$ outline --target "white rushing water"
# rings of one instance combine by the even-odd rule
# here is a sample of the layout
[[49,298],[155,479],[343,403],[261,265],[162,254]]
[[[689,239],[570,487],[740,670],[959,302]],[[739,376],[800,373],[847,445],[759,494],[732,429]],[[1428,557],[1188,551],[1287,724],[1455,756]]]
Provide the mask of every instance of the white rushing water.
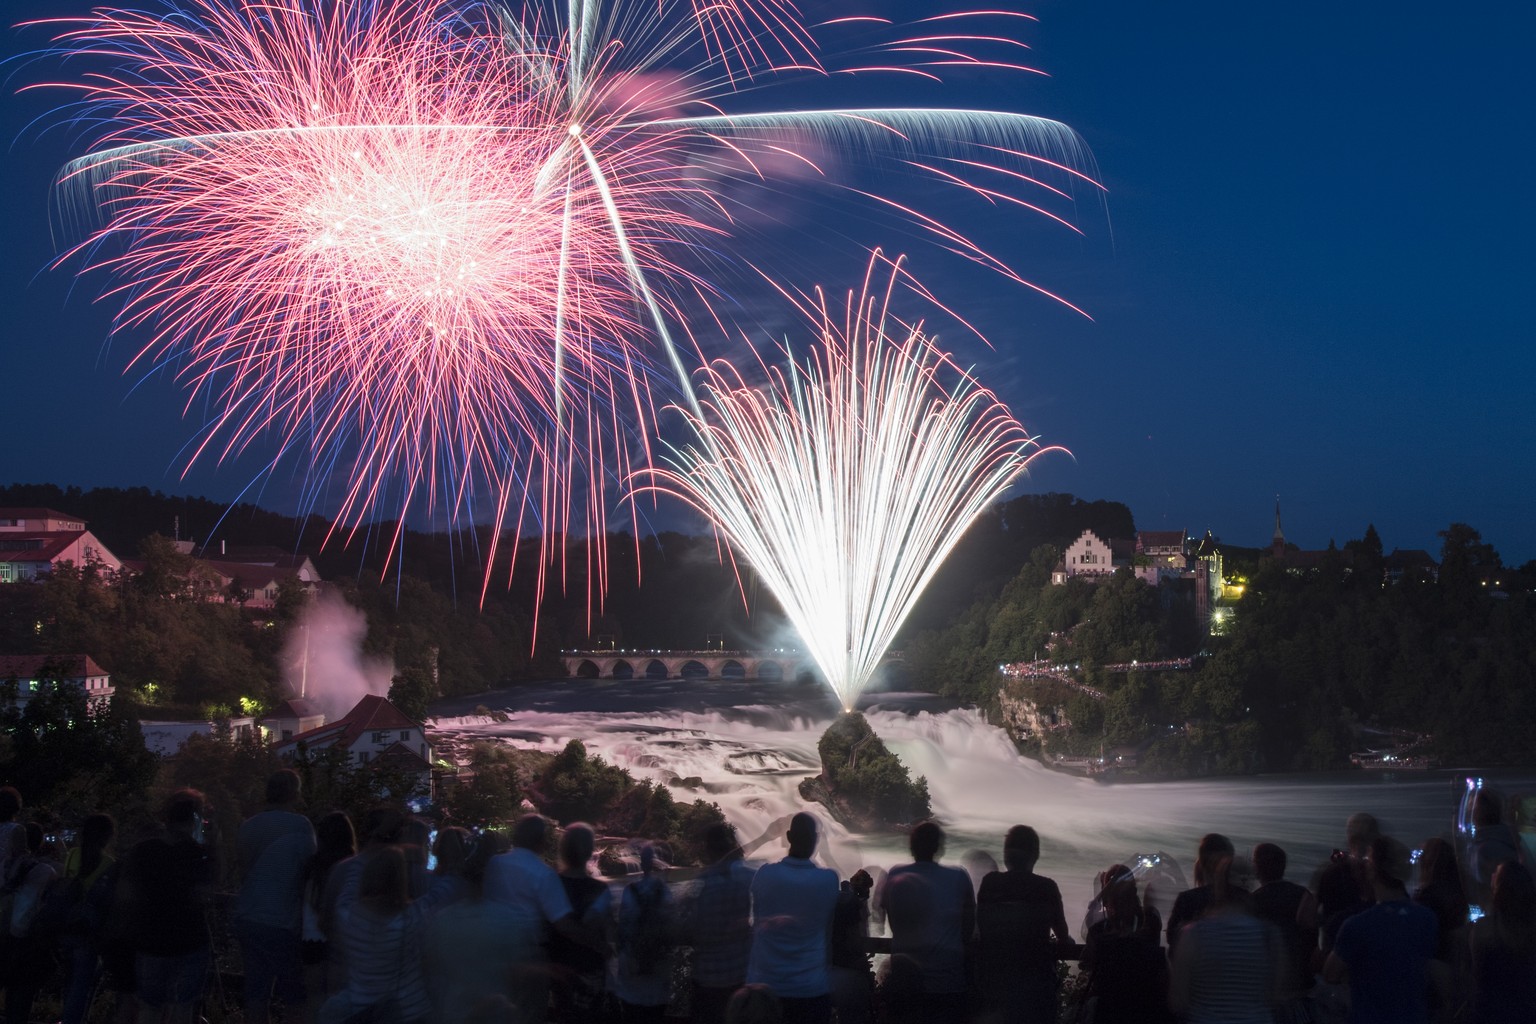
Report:
[[[1018,754],[1008,736],[973,709],[948,707],[925,694],[876,694],[863,707],[872,727],[915,773],[928,777],[934,814],[950,834],[945,859],[956,864],[967,850],[981,849],[1000,860],[1003,834],[1014,824],[1030,824],[1042,835],[1040,873],[1058,880],[1073,924],[1092,894],[1095,873],[1136,853],[1168,852],[1188,869],[1199,837],[1212,830],[1228,834],[1242,851],[1261,841],[1277,842],[1290,854],[1290,877],[1303,883],[1334,846],[1343,845],[1344,821],[1353,811],[1368,810],[1412,847],[1449,830],[1457,778],[1449,772],[1269,777],[1162,783],[1112,783],[1060,774]],[[815,745],[836,710],[831,701],[801,688],[754,682],[574,681],[488,694],[439,706],[434,732],[469,739],[493,739],[554,753],[575,737],[594,753],[642,778],[671,784],[679,801],[700,797],[718,803],[746,841],[783,830],[783,819],[799,810],[819,811],[799,798],[798,783],[820,769]],[[823,860],[846,876],[861,866],[887,867],[907,860],[904,837],[894,834],[854,835],[819,814],[825,824]],[[479,703],[508,713],[505,723],[463,711]],[[782,844],[774,839],[753,855],[761,861],[782,856]],[[1517,790],[1533,787],[1528,774],[1499,781]],[[701,786],[692,793],[675,782],[695,777]]]

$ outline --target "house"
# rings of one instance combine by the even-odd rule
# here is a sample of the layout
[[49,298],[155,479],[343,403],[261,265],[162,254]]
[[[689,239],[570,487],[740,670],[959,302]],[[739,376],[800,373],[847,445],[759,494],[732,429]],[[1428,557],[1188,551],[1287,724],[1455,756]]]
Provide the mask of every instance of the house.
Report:
[[1067,579],[1076,576],[1102,576],[1112,574],[1115,568],[1113,546],[1101,538],[1091,530],[1085,530],[1082,535],[1069,546],[1053,574],[1053,583],[1065,583]]
[[[187,584],[191,597],[201,601],[215,603],[238,603],[245,607],[260,609],[273,609],[285,580],[296,580],[307,594],[314,594],[322,583],[320,575],[308,556],[282,556],[272,561],[249,562],[193,558],[187,573]],[[129,559],[122,563],[130,572],[142,572],[146,562]]]
[[204,560],[198,563],[204,571],[214,574],[221,584],[217,592],[220,600],[230,600],[237,589],[246,598],[242,603],[249,607],[267,609],[275,606],[282,583],[286,580],[297,580],[306,593],[313,593],[321,582],[320,575],[307,556],[290,557],[278,564],[273,564]]
[[430,790],[431,780],[432,750],[426,740],[424,726],[410,719],[382,696],[366,695],[345,715],[335,721],[294,735],[276,744],[275,751],[280,757],[295,758],[301,750],[314,751],[336,748],[345,750],[353,764],[403,770],[419,778],[421,784]]
[[79,566],[94,565],[103,570],[114,572],[122,568],[122,562],[88,530],[83,520],[50,509],[0,507],[0,583],[29,580],[48,575],[59,565],[69,563]]
[[255,734],[258,728],[254,716],[241,716],[227,719],[179,720],[141,720],[140,725],[147,750],[163,757],[175,757],[184,745],[193,735],[212,736],[227,735],[233,739]]
[[1188,540],[1186,530],[1172,531],[1137,531],[1134,542],[1134,553],[1130,561],[1135,576],[1154,587],[1161,586],[1165,581],[1189,578],[1191,569]]
[[295,698],[283,702],[262,716],[260,724],[269,737],[279,742],[288,740],[299,734],[325,726],[325,715],[309,701],[302,698]]
[[1332,565],[1346,572],[1352,572],[1355,560],[1353,549],[1339,550],[1330,543],[1329,549],[1317,550],[1303,550],[1288,546],[1283,534],[1279,502],[1277,497],[1275,512],[1275,525],[1269,556],[1284,567],[1287,572],[1298,575],[1320,571]]
[[56,681],[84,692],[92,711],[103,708],[110,702],[114,691],[109,674],[88,655],[80,654],[63,655],[0,655],[0,682],[15,681],[17,686],[14,702],[23,709],[28,701],[49,682]]
[[1187,531],[1181,529],[1174,531],[1137,531],[1135,554],[1155,566],[1181,572],[1189,568]]
[[1387,583],[1398,584],[1405,581],[1438,581],[1439,564],[1427,551],[1420,549],[1395,549],[1383,559],[1384,576]]

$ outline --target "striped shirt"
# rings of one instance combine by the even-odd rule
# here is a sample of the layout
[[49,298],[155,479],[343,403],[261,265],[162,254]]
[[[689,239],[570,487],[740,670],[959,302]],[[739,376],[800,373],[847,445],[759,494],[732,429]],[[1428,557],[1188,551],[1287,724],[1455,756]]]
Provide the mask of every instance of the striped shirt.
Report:
[[347,988],[354,1006],[370,1006],[391,998],[396,1000],[401,1021],[420,1021],[430,1015],[431,1005],[422,969],[425,922],[430,907],[426,900],[418,900],[391,918],[382,918],[359,903],[344,913],[340,930],[347,950]]
[[1184,1019],[1189,1024],[1273,1024],[1280,965],[1284,955],[1283,945],[1270,924],[1246,913],[1217,913],[1195,922],[1184,931],[1176,956],[1175,972],[1188,972],[1188,1005]]

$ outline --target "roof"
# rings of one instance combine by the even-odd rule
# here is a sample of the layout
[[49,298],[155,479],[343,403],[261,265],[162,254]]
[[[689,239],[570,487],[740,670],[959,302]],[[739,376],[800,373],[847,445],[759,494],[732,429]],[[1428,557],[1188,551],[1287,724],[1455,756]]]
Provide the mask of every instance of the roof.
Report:
[[311,746],[317,743],[333,743],[349,749],[366,733],[378,730],[420,729],[421,724],[410,719],[382,696],[366,695],[345,715],[331,723],[297,734],[281,744],[286,746],[303,742]]
[[1219,553],[1218,543],[1210,531],[1208,530],[1204,536],[1198,542],[1195,552],[1197,556],[1202,558],[1212,556]]
[[1283,557],[1284,564],[1290,568],[1303,569],[1311,569],[1320,568],[1330,558],[1337,559],[1340,564],[1347,567],[1354,565],[1354,551],[1347,549],[1320,550],[1288,550]]
[[38,507],[0,507],[0,518],[29,520],[34,519],[59,519],[83,522],[82,517],[61,512],[53,509]]
[[263,719],[281,719],[290,718],[297,719],[318,716],[324,714],[308,700],[301,698],[293,698],[282,702],[263,715]]
[[87,654],[57,654],[53,655],[0,655],[0,679],[21,678],[33,679],[46,668],[63,674],[68,678],[79,678],[97,676],[105,676],[109,674]]
[[255,563],[205,560],[199,562],[222,576],[237,581],[243,586],[254,590],[263,588],[296,575],[296,569]]
[[[9,531],[0,536],[0,561],[15,562],[51,562],[82,537],[87,531]],[[20,548],[12,546],[18,541],[39,541],[38,547]]]
[[1388,568],[1438,567],[1438,562],[1426,551],[1422,549],[1395,549],[1383,559],[1384,563]]
[[199,557],[215,562],[299,569],[309,556],[272,546],[245,546],[225,545],[216,551],[212,544],[207,544],[198,553]]
[[1136,538],[1138,547],[1144,549],[1149,547],[1182,546],[1186,538],[1186,532],[1182,530],[1175,531],[1138,531]]
[[429,771],[432,765],[417,753],[402,743],[396,742],[373,758],[369,766],[374,768],[387,767],[396,767],[416,771]]

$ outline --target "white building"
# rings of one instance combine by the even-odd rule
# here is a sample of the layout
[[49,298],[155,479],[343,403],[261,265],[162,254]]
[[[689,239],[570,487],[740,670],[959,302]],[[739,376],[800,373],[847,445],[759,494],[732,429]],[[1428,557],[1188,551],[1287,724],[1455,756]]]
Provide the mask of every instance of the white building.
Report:
[[0,682],[16,684],[15,703],[23,708],[37,692],[56,681],[84,692],[93,711],[109,703],[114,692],[109,674],[88,655],[72,654],[68,655],[18,655],[0,656]]
[[1053,574],[1053,583],[1061,584],[1073,576],[1102,576],[1112,574],[1115,568],[1112,545],[1100,538],[1092,530],[1085,530],[1082,535],[1067,548],[1062,561]]
[[256,733],[258,728],[255,717],[243,716],[224,720],[141,720],[140,724],[147,749],[163,757],[174,757],[193,735],[212,736],[218,735],[226,729],[231,737],[239,737]]
[[426,739],[424,726],[410,719],[382,696],[367,695],[344,716],[320,727],[296,734],[275,745],[278,756],[292,758],[302,749],[310,751],[338,748],[347,751],[353,764],[388,767],[416,776],[424,787],[431,787],[432,749]]

